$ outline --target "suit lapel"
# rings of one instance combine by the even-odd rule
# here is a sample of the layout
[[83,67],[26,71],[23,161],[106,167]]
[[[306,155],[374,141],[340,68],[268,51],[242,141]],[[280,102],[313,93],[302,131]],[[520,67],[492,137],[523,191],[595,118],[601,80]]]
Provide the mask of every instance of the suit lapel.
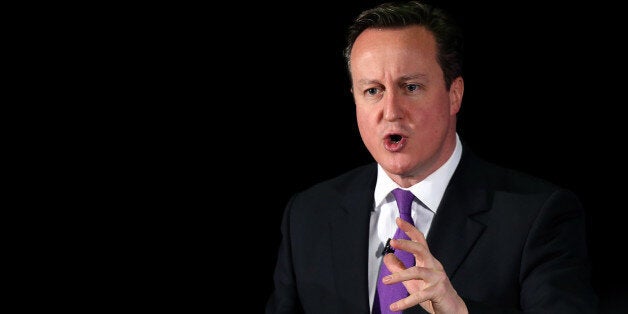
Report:
[[[373,207],[373,196],[377,171],[375,163],[341,186],[336,187],[341,198],[340,207],[331,217],[330,225],[333,269],[337,287],[346,308],[366,313],[369,311],[368,293],[368,240],[370,217]],[[484,184],[481,163],[474,158],[469,150],[465,148],[461,161],[448,186],[432,223],[427,240],[431,253],[442,263],[449,278],[453,277],[456,271],[483,231],[486,225],[482,220],[482,216],[489,208],[491,194]]]
[[478,168],[480,166],[467,149],[446,190],[433,221],[427,239],[430,251],[442,264],[449,278],[452,278],[458,268],[485,228],[485,224],[481,222],[482,214],[488,210],[489,199],[490,195],[483,184],[482,173]]
[[362,312],[369,312],[368,285],[368,240],[370,217],[373,206],[373,196],[376,177],[376,167],[372,166],[346,185],[338,187],[339,193],[343,198],[341,202],[341,210],[336,211],[331,223],[332,248],[334,272],[338,292],[342,295],[342,299],[346,302],[345,307],[353,310],[358,309]]

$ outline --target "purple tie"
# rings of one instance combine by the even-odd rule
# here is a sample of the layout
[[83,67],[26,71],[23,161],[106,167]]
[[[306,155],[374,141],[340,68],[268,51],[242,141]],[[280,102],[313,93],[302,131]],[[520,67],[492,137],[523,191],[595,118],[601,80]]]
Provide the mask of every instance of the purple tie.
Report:
[[[394,312],[389,309],[390,304],[408,296],[408,293],[403,283],[399,283],[387,285],[382,283],[382,278],[391,273],[382,261],[377,282],[377,287],[373,309],[373,314],[401,313],[399,312]],[[414,196],[411,191],[398,188],[392,191],[397,203],[400,214],[400,218],[414,225],[411,215],[411,207]],[[406,267],[414,266],[415,260],[412,254],[402,250],[397,250],[393,253],[403,262]],[[410,239],[401,229],[397,228],[394,239]]]

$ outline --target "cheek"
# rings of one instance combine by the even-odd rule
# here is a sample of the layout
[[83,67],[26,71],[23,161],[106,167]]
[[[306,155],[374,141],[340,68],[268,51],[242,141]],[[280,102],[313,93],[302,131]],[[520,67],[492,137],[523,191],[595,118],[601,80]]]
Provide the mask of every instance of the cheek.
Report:
[[431,125],[437,127],[443,124],[449,119],[450,115],[450,107],[447,103],[440,101],[442,102],[433,102],[438,105],[427,107],[422,110],[416,112],[414,116],[414,120],[420,125]]
[[375,117],[371,111],[366,110],[356,109],[356,119],[358,126],[359,131],[363,139],[366,141],[370,138],[376,133],[376,129],[377,121]]
[[365,132],[368,132],[369,128],[370,130],[368,119],[363,113],[357,112],[356,113],[356,119],[359,130],[362,135],[365,135]]
[[363,126],[364,125],[369,124],[369,112],[362,107],[358,106],[356,106],[356,110],[355,115],[356,113],[356,119],[359,127],[362,128]]

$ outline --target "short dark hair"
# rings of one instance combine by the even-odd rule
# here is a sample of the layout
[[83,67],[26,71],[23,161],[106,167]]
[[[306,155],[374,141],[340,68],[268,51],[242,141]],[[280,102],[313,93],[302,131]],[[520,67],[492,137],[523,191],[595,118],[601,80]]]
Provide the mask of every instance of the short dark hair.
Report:
[[384,3],[360,13],[348,29],[347,44],[344,50],[344,55],[350,76],[350,56],[353,45],[358,36],[365,30],[369,28],[395,28],[416,25],[422,26],[432,33],[435,38],[437,49],[437,60],[444,74],[444,81],[448,90],[454,79],[463,75],[463,34],[459,26],[450,14],[441,9],[426,3],[415,1],[408,2],[392,2]]

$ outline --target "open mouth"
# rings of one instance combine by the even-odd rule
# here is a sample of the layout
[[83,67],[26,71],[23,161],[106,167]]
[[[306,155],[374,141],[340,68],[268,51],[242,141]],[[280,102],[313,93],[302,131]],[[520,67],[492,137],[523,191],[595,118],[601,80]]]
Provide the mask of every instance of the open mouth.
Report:
[[399,143],[402,139],[402,136],[397,134],[394,134],[389,136],[391,142],[395,143]]
[[399,152],[405,145],[407,141],[407,138],[404,138],[402,135],[398,134],[391,134],[389,135],[388,135],[384,143],[384,145],[385,149],[391,152]]

